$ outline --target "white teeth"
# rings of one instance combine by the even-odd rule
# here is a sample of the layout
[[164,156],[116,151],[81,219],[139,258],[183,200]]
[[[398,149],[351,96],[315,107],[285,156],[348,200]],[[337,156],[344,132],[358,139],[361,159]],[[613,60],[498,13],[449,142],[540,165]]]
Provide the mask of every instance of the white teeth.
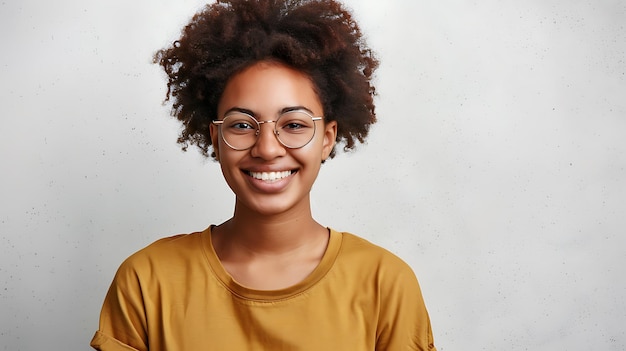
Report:
[[287,177],[291,175],[291,171],[282,171],[280,172],[249,172],[249,173],[253,178],[266,181],[274,181]]

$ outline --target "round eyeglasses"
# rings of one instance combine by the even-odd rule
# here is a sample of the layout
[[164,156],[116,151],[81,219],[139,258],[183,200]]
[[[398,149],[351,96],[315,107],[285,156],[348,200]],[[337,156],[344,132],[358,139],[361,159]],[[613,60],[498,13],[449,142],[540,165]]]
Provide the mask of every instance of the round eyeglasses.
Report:
[[274,133],[277,139],[283,146],[293,149],[301,148],[308,144],[314,137],[316,129],[315,121],[322,120],[324,117],[316,117],[303,110],[292,110],[282,114],[275,120],[259,121],[252,116],[246,113],[238,111],[229,112],[222,120],[215,120],[211,122],[216,125],[221,126],[220,133],[223,140],[229,147],[235,150],[246,150],[254,146],[260,133],[260,125],[268,123],[275,123],[274,129]]

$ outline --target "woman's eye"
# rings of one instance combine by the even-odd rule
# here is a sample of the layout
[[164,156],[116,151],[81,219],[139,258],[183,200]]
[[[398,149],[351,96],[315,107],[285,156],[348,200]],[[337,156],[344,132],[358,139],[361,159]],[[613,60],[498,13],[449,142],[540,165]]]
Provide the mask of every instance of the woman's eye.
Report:
[[303,128],[307,127],[305,125],[297,122],[289,122],[283,126],[283,129],[294,130]]
[[254,128],[250,123],[244,122],[238,122],[231,125],[231,128],[240,129],[254,129]]

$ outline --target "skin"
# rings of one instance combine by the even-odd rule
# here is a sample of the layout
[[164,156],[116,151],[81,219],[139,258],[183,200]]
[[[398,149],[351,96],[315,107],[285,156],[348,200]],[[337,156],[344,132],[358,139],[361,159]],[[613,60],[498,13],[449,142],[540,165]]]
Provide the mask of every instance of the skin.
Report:
[[[310,143],[299,149],[287,149],[274,137],[274,123],[263,124],[257,142],[251,149],[240,151],[233,150],[225,144],[219,135],[219,127],[211,124],[210,131],[213,145],[225,179],[236,196],[233,218],[214,228],[212,238],[215,250],[224,267],[238,283],[249,288],[261,290],[275,290],[291,286],[303,280],[317,267],[325,251],[329,236],[328,230],[313,219],[310,206],[310,191],[320,170],[321,164],[329,155],[333,147],[337,133],[337,122],[316,121],[316,135]],[[276,62],[258,62],[232,77],[226,86],[218,106],[219,120],[231,109],[242,109],[250,111],[260,121],[275,120],[282,110],[296,107],[308,109],[314,116],[323,116],[322,104],[309,77],[303,73]],[[272,171],[292,171],[288,177],[271,182],[253,178],[249,172],[267,172]]]

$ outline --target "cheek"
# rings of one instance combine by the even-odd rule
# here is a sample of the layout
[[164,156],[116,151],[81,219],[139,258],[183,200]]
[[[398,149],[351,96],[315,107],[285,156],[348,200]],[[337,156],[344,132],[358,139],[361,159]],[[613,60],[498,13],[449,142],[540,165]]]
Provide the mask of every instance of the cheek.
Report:
[[296,150],[292,150],[291,155],[301,164],[305,167],[313,169],[320,167],[323,159],[323,153],[322,142],[316,139],[304,147]]
[[237,164],[238,164],[240,158],[230,150],[226,148],[222,147],[217,154],[220,161],[220,164],[223,171],[228,171],[235,168],[238,168]]
[[326,154],[325,143],[324,135],[320,135],[320,136],[315,138],[315,145],[316,153],[318,156],[320,160],[320,162],[326,158],[328,156],[324,154]]
[[[220,158],[220,165],[222,176],[227,184],[231,190],[235,191],[240,181],[241,174],[239,170],[234,163],[227,159]],[[221,156],[224,157],[224,155]]]

